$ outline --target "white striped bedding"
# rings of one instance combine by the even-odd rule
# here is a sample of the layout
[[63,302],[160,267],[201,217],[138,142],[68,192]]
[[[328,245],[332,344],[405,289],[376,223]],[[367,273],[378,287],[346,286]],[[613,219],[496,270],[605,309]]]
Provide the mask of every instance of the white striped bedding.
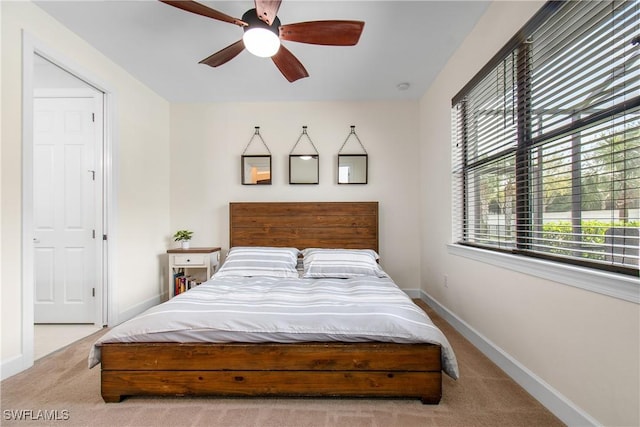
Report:
[[442,346],[443,371],[453,378],[458,378],[457,363],[452,349],[445,336],[431,321],[390,278],[364,277],[348,279],[287,279],[271,277],[215,277],[209,281],[149,310],[109,331],[93,345],[89,357],[89,366],[93,367],[100,362],[100,344],[110,342],[247,342],[251,343],[268,342],[355,342],[436,343]]

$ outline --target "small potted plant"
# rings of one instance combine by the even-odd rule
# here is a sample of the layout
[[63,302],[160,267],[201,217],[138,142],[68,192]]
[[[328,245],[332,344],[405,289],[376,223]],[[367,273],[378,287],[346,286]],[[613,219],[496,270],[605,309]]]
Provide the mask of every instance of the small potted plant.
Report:
[[193,231],[185,230],[179,230],[173,235],[174,241],[182,243],[181,244],[181,248],[184,249],[188,249],[189,247],[189,242],[191,239],[193,235]]

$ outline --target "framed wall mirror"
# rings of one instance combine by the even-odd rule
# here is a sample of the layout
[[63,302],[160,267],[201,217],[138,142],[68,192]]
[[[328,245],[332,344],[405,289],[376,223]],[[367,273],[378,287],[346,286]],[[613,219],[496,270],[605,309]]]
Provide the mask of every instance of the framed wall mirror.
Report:
[[242,155],[241,158],[242,182],[243,185],[271,185],[271,176],[272,170],[271,159],[271,155]]
[[289,157],[289,184],[319,184],[319,154],[297,155],[290,154]]
[[338,154],[338,184],[368,184],[368,154]]

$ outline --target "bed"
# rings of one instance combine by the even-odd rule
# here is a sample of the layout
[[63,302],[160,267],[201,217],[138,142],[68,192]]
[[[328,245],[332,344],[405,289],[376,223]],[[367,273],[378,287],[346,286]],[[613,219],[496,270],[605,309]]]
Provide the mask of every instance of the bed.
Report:
[[[316,325],[330,325],[333,318],[354,314],[359,308],[366,312],[365,300],[400,299],[404,316],[413,317],[419,309],[408,305],[392,288],[396,286],[384,273],[371,282],[358,277],[351,279],[306,279],[257,277],[247,280],[224,276],[222,269],[212,280],[125,323],[141,333],[142,343],[135,338],[101,338],[92,349],[89,359],[90,367],[101,362],[101,393],[105,402],[119,402],[123,397],[141,395],[182,396],[245,396],[369,397],[417,398],[426,404],[438,404],[441,398],[443,369],[452,377],[458,377],[455,357],[445,337],[432,325],[423,325],[421,318],[413,322],[437,338],[419,342],[410,337],[378,340],[374,335],[342,340],[316,333]],[[354,249],[378,253],[378,202],[261,202],[257,203],[229,203],[230,247],[316,248],[319,253],[328,248]],[[300,279],[306,287],[322,286],[322,295],[334,294],[332,290],[349,286],[349,293],[360,295],[360,303],[337,309],[323,321],[306,321],[311,317],[305,308],[278,308],[280,314],[297,315],[291,328],[308,332],[309,339],[302,342],[291,340],[284,329],[277,338],[264,339],[251,328],[237,343],[224,335],[214,335],[219,342],[197,342],[205,338],[193,338],[192,332],[203,330],[206,325],[189,324],[181,338],[167,338],[162,333],[168,329],[161,321],[162,311],[174,313],[179,322],[196,317],[181,310],[189,305],[202,306],[202,298],[209,299],[206,318],[201,315],[196,322],[223,322],[232,318],[227,299],[256,296],[250,303],[263,319],[280,322],[273,311],[277,301],[291,300],[290,293],[281,298],[278,292],[299,292]],[[396,313],[377,315],[363,321],[369,323],[388,317],[396,317]],[[234,290],[225,294],[225,286]],[[151,329],[158,333],[145,335]],[[316,305],[325,307],[326,300]],[[235,321],[244,324],[243,317]]]

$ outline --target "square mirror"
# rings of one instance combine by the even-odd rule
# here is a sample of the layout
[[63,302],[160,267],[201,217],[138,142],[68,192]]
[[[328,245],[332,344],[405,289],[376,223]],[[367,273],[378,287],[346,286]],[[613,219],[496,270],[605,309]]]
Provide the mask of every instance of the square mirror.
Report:
[[241,155],[242,185],[271,185],[271,155]]
[[314,154],[312,155],[289,155],[289,184],[319,184],[319,155]]
[[338,184],[367,184],[368,180],[368,154],[338,154]]

